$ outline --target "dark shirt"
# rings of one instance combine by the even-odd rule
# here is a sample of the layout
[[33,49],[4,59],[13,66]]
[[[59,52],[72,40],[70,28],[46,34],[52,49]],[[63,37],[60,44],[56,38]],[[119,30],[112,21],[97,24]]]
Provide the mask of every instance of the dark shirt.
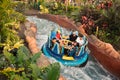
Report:
[[72,41],[76,41],[76,40],[78,36],[76,35],[71,34],[69,37],[69,40]]

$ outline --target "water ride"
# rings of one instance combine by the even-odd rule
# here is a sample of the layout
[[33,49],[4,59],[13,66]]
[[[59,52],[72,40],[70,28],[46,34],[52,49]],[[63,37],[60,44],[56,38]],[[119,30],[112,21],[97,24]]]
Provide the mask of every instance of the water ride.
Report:
[[[82,67],[85,66],[88,60],[89,49],[87,47],[88,42],[86,37],[84,36],[83,36],[80,38],[84,41],[82,43],[84,44],[80,45],[79,46],[79,42],[75,41],[77,40],[70,39],[70,35],[66,36],[61,35],[57,34],[61,31],[52,30],[49,36],[48,35],[48,39],[46,43],[42,46],[42,50],[44,54],[45,55],[50,58],[52,57],[56,59],[56,60],[64,65],[69,66],[78,66]],[[71,35],[74,34],[78,37],[75,38],[79,37],[77,30],[76,32],[71,33]],[[59,37],[60,39],[57,38]]]

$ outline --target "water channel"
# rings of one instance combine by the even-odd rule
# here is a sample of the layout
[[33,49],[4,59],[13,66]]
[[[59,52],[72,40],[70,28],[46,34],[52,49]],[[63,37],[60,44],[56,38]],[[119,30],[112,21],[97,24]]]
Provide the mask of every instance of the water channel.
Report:
[[[85,67],[80,68],[78,67],[73,67],[65,66],[61,64],[61,74],[68,80],[118,80],[115,76],[111,75],[108,71],[103,68],[102,65],[99,64],[95,58],[94,58],[89,54],[90,55],[89,58],[88,62]],[[42,45],[47,41],[48,37],[48,36],[50,32],[53,28],[59,28],[61,27],[57,24],[53,22],[43,19],[38,18],[34,16],[29,16],[26,18],[32,22],[34,22],[37,26],[37,35],[36,33],[37,43],[38,46],[41,50]],[[65,29],[66,28],[60,28],[62,29],[62,33],[66,35],[69,35],[70,33],[70,31]],[[50,62],[56,62],[56,60],[52,59],[50,59]]]

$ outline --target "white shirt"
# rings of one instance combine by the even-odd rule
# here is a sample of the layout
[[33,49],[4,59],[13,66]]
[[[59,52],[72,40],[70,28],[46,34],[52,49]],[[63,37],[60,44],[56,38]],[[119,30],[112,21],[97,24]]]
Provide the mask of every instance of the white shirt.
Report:
[[84,43],[84,41],[82,37],[77,37],[76,42],[80,44],[78,45],[83,45]]

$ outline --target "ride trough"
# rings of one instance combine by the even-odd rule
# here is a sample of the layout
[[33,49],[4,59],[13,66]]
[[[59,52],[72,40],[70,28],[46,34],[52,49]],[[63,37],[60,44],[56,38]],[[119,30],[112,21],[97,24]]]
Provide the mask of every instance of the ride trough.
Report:
[[[65,36],[60,40],[58,41],[60,42],[56,41],[53,45],[52,40],[55,39],[56,32],[57,31],[53,30],[48,37],[48,39],[46,43],[42,46],[42,50],[43,54],[49,58],[53,57],[54,58],[59,62],[63,64],[63,65],[70,66],[77,66],[81,67],[85,66],[88,60],[89,50],[87,47],[88,42],[86,37],[84,36],[81,38],[84,40],[84,44],[79,47],[74,48],[70,50],[68,48],[70,48],[70,45],[67,44],[71,42],[69,39],[70,38],[65,38]],[[61,42],[65,44],[61,46]],[[70,54],[74,54],[75,55],[70,55]],[[66,49],[67,48],[67,51],[65,51]],[[51,47],[52,45],[52,49]]]

